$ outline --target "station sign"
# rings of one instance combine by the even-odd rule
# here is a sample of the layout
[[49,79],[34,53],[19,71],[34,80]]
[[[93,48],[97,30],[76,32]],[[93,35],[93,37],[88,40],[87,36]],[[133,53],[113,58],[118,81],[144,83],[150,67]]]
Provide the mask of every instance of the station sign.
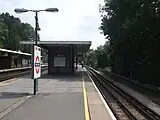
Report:
[[34,79],[39,78],[41,75],[41,48],[37,46],[34,46]]

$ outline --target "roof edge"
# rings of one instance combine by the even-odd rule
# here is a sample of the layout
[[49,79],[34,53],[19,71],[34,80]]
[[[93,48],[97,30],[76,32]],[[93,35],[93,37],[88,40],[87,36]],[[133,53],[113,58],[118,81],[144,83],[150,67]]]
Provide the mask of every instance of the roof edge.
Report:
[[[92,42],[93,41],[38,41],[38,44],[90,44],[91,46]],[[35,41],[21,41],[20,44],[35,44]]]

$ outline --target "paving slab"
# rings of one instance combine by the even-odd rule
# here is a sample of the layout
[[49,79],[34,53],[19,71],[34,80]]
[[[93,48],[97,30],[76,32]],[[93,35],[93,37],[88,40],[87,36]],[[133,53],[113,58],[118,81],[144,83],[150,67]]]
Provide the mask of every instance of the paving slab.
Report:
[[[107,110],[98,93],[96,89],[90,79],[87,75],[85,69],[78,68],[77,72],[73,75],[59,75],[55,76],[46,74],[41,77],[38,81],[39,85],[39,90],[37,95],[33,96],[32,97],[33,89],[33,80],[31,80],[29,76],[24,76],[11,81],[6,83],[6,82],[0,84],[0,110],[4,110],[12,106],[20,100],[25,97],[31,96],[31,97],[29,99],[25,99],[18,105],[17,105],[15,109],[4,115],[1,119],[2,120],[58,120],[88,120],[86,119],[85,108],[86,110],[84,99],[84,91],[82,90],[86,89],[87,93],[86,94],[87,96],[89,112],[91,120],[111,120],[110,114]],[[85,88],[84,86],[83,81],[85,81]],[[0,116],[1,118],[1,113]]]
[[17,103],[18,102],[22,99],[26,97],[31,95],[32,93],[32,81],[28,78],[29,79],[23,78],[16,78],[18,79],[13,79],[7,82],[1,82],[0,85],[0,113],[12,106],[12,105]]
[[[76,75],[60,76],[44,75],[39,80],[39,91],[37,95],[32,97],[25,102],[17,108],[2,118],[2,120],[45,120],[43,119],[51,120],[55,119],[56,120],[83,120],[85,119],[84,110],[82,82],[81,75],[81,71],[80,71],[75,74]],[[29,78],[23,78],[26,80],[21,80],[24,82],[15,82],[14,84],[18,83],[20,85],[24,87],[20,88],[14,88],[12,84],[9,89],[9,90],[13,90],[13,88],[15,92],[19,91],[20,92],[25,91],[30,89],[30,92],[32,92],[33,83],[30,81],[29,83],[27,82]],[[28,85],[24,85],[28,83]]]

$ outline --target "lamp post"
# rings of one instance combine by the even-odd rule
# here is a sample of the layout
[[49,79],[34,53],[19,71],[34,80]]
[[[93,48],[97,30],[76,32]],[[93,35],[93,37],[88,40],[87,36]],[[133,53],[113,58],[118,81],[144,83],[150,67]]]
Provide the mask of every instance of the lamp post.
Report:
[[[35,14],[35,45],[37,45],[38,39],[38,30],[40,30],[38,22],[38,12],[44,11],[49,12],[56,12],[60,11],[56,8],[49,8],[42,10],[30,10],[22,8],[23,9],[19,8],[16,8],[14,11],[19,14],[21,13],[30,12],[34,12]],[[32,67],[31,65],[32,72],[32,76],[34,76],[34,58],[33,45],[32,45],[31,49],[32,47],[31,53],[32,51],[31,55],[32,53],[31,59]],[[34,79],[34,89],[33,93],[35,96],[38,90],[38,79]]]
[[49,12],[56,12],[60,11],[56,8],[49,8],[42,10],[30,10],[22,8],[23,9],[17,8],[14,10],[15,12],[21,14],[19,13],[31,12],[35,12],[35,45],[37,45],[38,38],[37,40],[38,37],[37,34],[38,36],[37,31],[39,30],[38,19],[38,12],[44,11]]

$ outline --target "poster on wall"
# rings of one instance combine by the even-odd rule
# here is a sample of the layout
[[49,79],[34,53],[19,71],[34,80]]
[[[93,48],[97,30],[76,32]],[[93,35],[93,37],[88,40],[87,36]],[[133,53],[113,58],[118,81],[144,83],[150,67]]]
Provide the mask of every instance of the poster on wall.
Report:
[[66,62],[66,58],[64,57],[54,57],[54,67],[65,67]]

